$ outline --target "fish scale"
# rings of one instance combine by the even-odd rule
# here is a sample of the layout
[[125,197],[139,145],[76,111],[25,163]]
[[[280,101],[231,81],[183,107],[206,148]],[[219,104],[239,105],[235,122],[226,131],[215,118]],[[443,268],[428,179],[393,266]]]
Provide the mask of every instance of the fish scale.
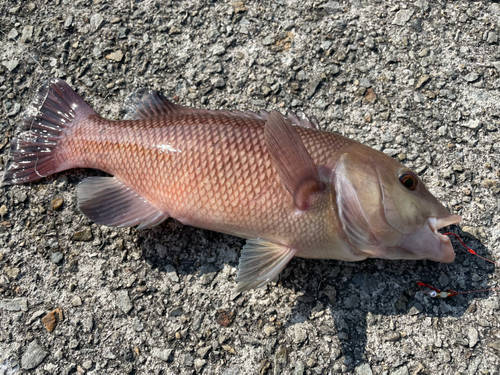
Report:
[[[100,118],[88,119],[86,124],[72,134],[63,146],[67,151],[64,156],[71,167],[92,168],[101,170],[113,175],[161,210],[192,225],[219,230],[228,225],[233,228],[225,232],[241,234],[245,229],[252,228],[265,238],[271,235],[285,237],[301,228],[294,228],[293,212],[283,208],[291,205],[291,197],[281,183],[267,153],[263,133],[265,122],[257,120],[237,121],[229,116],[213,116],[209,119],[194,115],[176,117],[126,121],[111,121]],[[317,133],[308,129],[300,129],[301,136],[319,165],[326,161],[319,151],[326,147],[334,148],[338,137],[332,133]],[[167,144],[175,151],[163,151],[160,146]],[[317,146],[317,142],[326,143],[322,148]]]
[[386,155],[340,135],[315,129],[316,121],[301,120],[292,113],[288,118],[275,111],[261,114],[193,109],[172,104],[159,94],[148,90],[139,90],[127,100],[128,112],[123,121],[107,120],[98,115],[64,82],[51,78],[40,89],[37,97],[31,105],[18,135],[13,141],[4,183],[24,183],[70,168],[94,168],[109,173],[114,177],[90,177],[80,183],[77,190],[79,208],[86,216],[100,224],[144,228],[157,225],[170,216],[186,224],[239,236],[249,240],[243,249],[237,278],[239,291],[262,286],[277,276],[293,256],[354,261],[374,257],[394,259],[430,259],[447,262],[453,260],[454,252],[448,238],[439,234],[436,229],[461,220],[459,216],[450,214],[427,190],[416,174]]

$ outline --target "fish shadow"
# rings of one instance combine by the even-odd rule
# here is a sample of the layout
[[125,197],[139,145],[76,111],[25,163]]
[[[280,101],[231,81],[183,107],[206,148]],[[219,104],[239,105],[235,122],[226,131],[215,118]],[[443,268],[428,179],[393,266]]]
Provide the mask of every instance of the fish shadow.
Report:
[[[431,289],[421,290],[416,282],[422,282],[444,291],[452,289],[458,292],[487,289],[488,275],[495,271],[494,265],[468,253],[457,240],[451,238],[456,254],[456,259],[453,263],[445,264],[428,261],[396,261],[372,259],[361,262],[346,262],[331,260],[315,260],[294,258],[281,274],[278,282],[284,287],[295,291],[298,297],[285,324],[285,328],[316,320],[321,334],[329,336],[332,356],[348,371],[367,361],[366,356],[367,337],[371,327],[384,330],[382,339],[386,341],[399,341],[397,324],[390,323],[388,327],[379,324],[382,316],[449,317],[459,317],[465,314],[476,298],[487,298],[491,292],[461,294],[443,299],[432,298],[427,292]],[[217,288],[215,276],[226,266],[237,267],[240,253],[245,241],[237,237],[186,226],[171,219],[154,229],[139,232],[143,258],[153,266],[163,270],[167,265],[173,265],[180,276],[196,279],[201,284],[212,284],[212,289]],[[490,253],[479,239],[454,227],[453,231],[457,233],[469,247],[475,250],[479,255],[487,257]],[[304,341],[296,342],[298,348],[308,346],[308,340],[314,336],[307,334]],[[224,304],[224,298],[213,299],[212,305],[215,309]],[[330,314],[333,319],[324,319],[325,314]],[[266,293],[272,292],[273,284]]]
[[[388,328],[379,324],[380,316],[396,316],[403,315],[419,317],[461,317],[474,306],[473,300],[480,298],[486,299],[493,292],[466,293],[470,291],[488,289],[488,276],[495,271],[495,265],[468,253],[458,241],[451,238],[456,253],[456,260],[448,265],[429,261],[394,261],[374,259],[353,263],[329,261],[294,260],[289,266],[295,274],[284,281],[284,286],[294,287],[298,274],[302,275],[301,281],[303,296],[294,308],[289,324],[301,323],[309,319],[321,319],[321,311],[326,311],[333,317],[334,327],[322,324],[319,329],[336,334],[338,341],[333,340],[332,346],[339,345],[338,351],[332,348],[348,371],[367,361],[366,356],[367,334],[373,326],[377,326],[377,332],[384,328],[383,341],[398,341],[402,336],[391,319]],[[487,257],[490,253],[480,240],[472,235],[455,228],[454,232],[461,236],[465,243],[483,257]],[[453,290],[460,294],[444,298],[433,298],[428,293],[431,289],[418,286],[418,281],[443,291]]]

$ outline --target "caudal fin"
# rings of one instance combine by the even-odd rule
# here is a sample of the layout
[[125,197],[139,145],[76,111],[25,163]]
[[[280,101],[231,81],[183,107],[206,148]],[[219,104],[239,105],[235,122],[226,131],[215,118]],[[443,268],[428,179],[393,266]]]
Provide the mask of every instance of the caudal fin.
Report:
[[20,184],[36,180],[68,168],[64,163],[64,151],[60,146],[60,142],[67,134],[70,129],[75,127],[90,116],[97,115],[67,83],[60,79],[50,77],[40,88],[36,97],[27,109],[23,122],[20,127],[18,136],[13,139],[11,143],[10,158],[7,165],[3,181],[3,185]]

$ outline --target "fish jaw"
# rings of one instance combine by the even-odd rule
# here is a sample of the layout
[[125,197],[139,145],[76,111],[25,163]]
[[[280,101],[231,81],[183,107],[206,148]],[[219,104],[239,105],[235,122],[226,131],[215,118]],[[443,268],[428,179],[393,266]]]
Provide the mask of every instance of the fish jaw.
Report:
[[446,226],[459,223],[462,219],[459,215],[450,215],[443,218],[436,218],[434,217],[428,218],[427,223],[415,231],[405,236],[399,246],[402,252],[402,258],[411,259],[427,259],[438,262],[447,263],[451,263],[455,258],[455,253],[449,237],[438,232],[438,230]]

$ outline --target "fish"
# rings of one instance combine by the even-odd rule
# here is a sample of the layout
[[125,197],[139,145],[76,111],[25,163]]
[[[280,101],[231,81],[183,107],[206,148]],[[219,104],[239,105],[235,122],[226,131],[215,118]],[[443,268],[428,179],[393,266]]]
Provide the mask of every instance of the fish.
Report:
[[72,168],[91,168],[106,172],[109,176],[87,177],[78,184],[76,191],[79,210],[92,221],[105,226],[148,228],[158,225],[170,217],[184,224],[241,237],[247,240],[242,249],[236,279],[238,293],[262,286],[275,279],[293,257],[358,261],[370,258],[397,259],[427,259],[439,262],[453,262],[455,255],[450,239],[437,231],[443,227],[460,223],[461,217],[451,213],[428,190],[417,174],[383,153],[336,133],[320,130],[316,118],[300,118],[290,111],[286,116],[278,111],[245,112],[188,108],[168,101],[162,94],[148,89],[138,89],[125,101],[126,113],[123,120],[108,120],[99,115],[62,79],[50,78],[42,84],[27,111],[16,137],[12,139],[10,153],[3,179],[3,185],[23,184]]

